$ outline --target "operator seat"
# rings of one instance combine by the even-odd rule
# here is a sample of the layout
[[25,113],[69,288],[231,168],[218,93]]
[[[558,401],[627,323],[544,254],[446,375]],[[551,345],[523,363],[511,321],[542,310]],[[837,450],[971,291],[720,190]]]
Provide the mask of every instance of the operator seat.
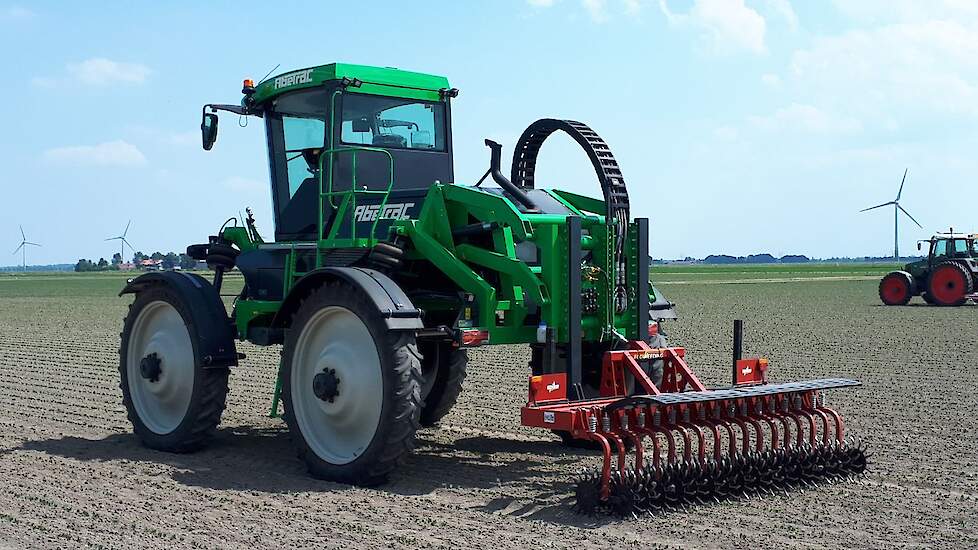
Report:
[[380,147],[386,147],[407,148],[407,140],[405,137],[395,134],[378,134],[372,137],[372,145]]
[[[302,150],[302,155],[308,166],[311,177],[304,179],[290,199],[281,210],[278,221],[277,240],[299,240],[303,241],[316,240],[317,220],[318,212],[316,204],[319,191],[317,175],[321,148],[310,148]],[[324,221],[329,220],[333,210],[328,200],[323,200],[323,211]]]

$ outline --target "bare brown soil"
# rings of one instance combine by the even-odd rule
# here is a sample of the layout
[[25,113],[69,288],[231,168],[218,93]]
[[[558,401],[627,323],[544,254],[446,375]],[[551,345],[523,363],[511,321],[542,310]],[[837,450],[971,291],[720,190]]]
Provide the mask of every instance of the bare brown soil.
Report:
[[521,347],[488,348],[474,352],[464,394],[440,429],[420,431],[418,449],[387,487],[364,489],[311,480],[295,456],[282,420],[267,418],[279,350],[242,346],[248,357],[232,376],[229,406],[215,444],[197,454],[177,455],[146,450],[131,434],[117,385],[118,332],[128,299],[100,295],[27,297],[0,294],[0,548],[186,548],[297,547],[356,548],[508,548],[799,547],[978,547],[978,397],[978,308],[881,307],[876,297],[876,281],[831,281],[772,284],[687,284],[662,286],[681,306],[682,320],[669,325],[671,341],[687,347],[692,365],[710,384],[726,383],[732,319],[747,319],[747,352],[768,355],[777,381],[841,375],[862,379],[864,387],[830,394],[828,402],[846,415],[850,428],[872,445],[872,471],[863,482],[830,485],[803,493],[711,506],[634,521],[580,517],[570,510],[569,492],[575,471],[597,462],[591,452],[563,449],[550,434],[519,427],[518,412],[526,391],[526,353]]

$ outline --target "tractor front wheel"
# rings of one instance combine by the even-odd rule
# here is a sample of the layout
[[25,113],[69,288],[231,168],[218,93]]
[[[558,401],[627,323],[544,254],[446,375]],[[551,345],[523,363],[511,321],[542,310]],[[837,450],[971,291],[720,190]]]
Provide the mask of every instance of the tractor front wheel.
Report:
[[897,271],[887,274],[881,281],[879,287],[879,297],[884,304],[889,306],[898,305],[904,305],[908,304],[913,294],[913,281],[912,277],[909,273],[902,271]]
[[935,305],[944,306],[959,306],[965,303],[969,294],[973,291],[973,283],[970,273],[962,266],[955,262],[946,262],[935,267],[930,276],[928,284],[928,293]]
[[419,426],[422,378],[419,354],[413,333],[388,330],[381,313],[363,292],[348,284],[337,282],[323,286],[304,299],[294,317],[283,348],[283,400],[286,420],[299,454],[314,477],[328,480],[367,486],[383,483],[389,474],[413,448],[415,433]]
[[200,334],[192,319],[188,298],[173,288],[162,285],[139,293],[131,306],[124,323],[120,353],[120,371],[123,402],[135,432],[147,447],[168,452],[190,452],[203,446],[213,434],[225,409],[229,372],[227,368],[206,368],[200,355]]

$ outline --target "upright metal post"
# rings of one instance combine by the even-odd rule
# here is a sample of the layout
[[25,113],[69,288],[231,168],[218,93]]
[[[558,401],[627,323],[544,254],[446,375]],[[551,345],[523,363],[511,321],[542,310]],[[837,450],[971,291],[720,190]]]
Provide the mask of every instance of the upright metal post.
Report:
[[736,385],[738,378],[738,363],[742,358],[743,328],[743,320],[738,319],[734,320],[733,339],[733,351],[732,374],[732,385]]
[[635,284],[637,305],[636,311],[637,321],[637,327],[636,340],[648,340],[649,312],[650,308],[649,297],[649,220],[645,218],[636,218],[636,260],[637,264],[635,270],[637,279]]
[[567,287],[568,307],[567,311],[568,325],[568,378],[569,398],[577,400],[583,399],[581,357],[582,352],[581,347],[581,268],[582,252],[581,247],[582,225],[580,217],[574,216],[567,216],[568,240],[568,282]]

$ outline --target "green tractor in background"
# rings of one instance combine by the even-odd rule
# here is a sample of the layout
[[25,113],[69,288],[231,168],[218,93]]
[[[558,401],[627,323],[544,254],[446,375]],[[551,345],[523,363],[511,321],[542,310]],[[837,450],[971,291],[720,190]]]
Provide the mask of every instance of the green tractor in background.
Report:
[[920,295],[929,305],[948,306],[963,306],[969,299],[978,301],[978,297],[975,293],[978,288],[978,234],[957,234],[952,231],[935,235],[928,240],[917,242],[918,250],[922,250],[922,243],[928,243],[928,258],[906,264],[903,270],[889,273],[882,280],[879,286],[879,297],[885,305],[907,305],[913,296]]
[[[381,484],[414,446],[415,431],[443,419],[461,394],[469,347],[520,343],[529,346],[529,398],[521,412],[523,424],[553,431],[567,441],[588,442],[604,452],[603,469],[578,483],[577,503],[587,513],[613,504],[620,514],[704,501],[703,480],[708,478],[716,499],[808,483],[817,478],[840,478],[865,471],[864,449],[845,440],[841,416],[825,407],[820,391],[859,384],[843,378],[767,385],[767,360],[741,358],[735,328],[734,388],[715,391],[706,388],[687,365],[683,348],[668,347],[657,321],[676,317],[673,306],[649,284],[649,220],[631,219],[625,181],[607,144],[589,127],[576,121],[541,119],[528,126],[516,144],[509,178],[501,172],[501,145],[486,139],[491,161],[483,178],[472,185],[454,183],[451,101],[459,92],[443,77],[399,70],[337,63],[289,72],[258,83],[245,80],[240,105],[205,104],[201,124],[203,147],[209,151],[217,139],[219,111],[264,119],[274,216],[274,242],[260,236],[249,209],[246,220],[229,219],[206,243],[188,246],[188,253],[214,270],[213,282],[187,272],[148,273],[130,281],[121,293],[136,295],[123,327],[120,356],[122,398],[136,434],[150,448],[175,452],[196,451],[213,435],[225,406],[229,374],[241,357],[234,342],[283,346],[271,414],[284,404],[284,417],[301,458],[317,478],[362,485]],[[536,156],[547,137],[560,130],[577,142],[590,160],[603,193],[602,200],[535,185]],[[234,268],[244,276],[244,286],[228,313],[220,297],[224,274]],[[628,482],[611,474],[612,454],[619,456],[619,473],[624,473],[625,440],[636,453],[635,475]],[[807,445],[788,448],[790,426],[805,421]],[[642,469],[642,436],[653,435],[655,464]],[[694,464],[687,429],[699,428],[699,461]],[[669,436],[668,468],[659,467],[659,438]],[[775,418],[784,424],[784,437],[760,429]],[[704,454],[704,429],[716,436],[715,453]],[[679,495],[662,493],[662,487],[690,487]],[[685,450],[674,452],[678,434],[687,442]]]

